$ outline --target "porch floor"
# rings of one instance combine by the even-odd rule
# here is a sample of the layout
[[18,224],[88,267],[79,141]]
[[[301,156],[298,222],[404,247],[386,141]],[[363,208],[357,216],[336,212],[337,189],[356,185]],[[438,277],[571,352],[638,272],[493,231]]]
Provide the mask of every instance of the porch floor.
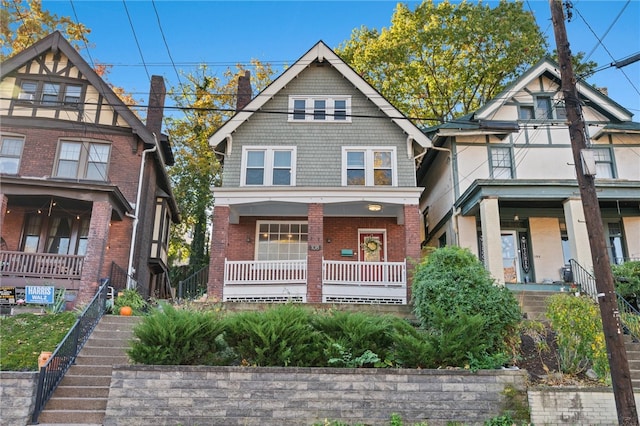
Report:
[[505,284],[506,288],[513,291],[537,291],[554,292],[569,291],[569,284],[562,282],[555,282],[551,283],[509,283]]

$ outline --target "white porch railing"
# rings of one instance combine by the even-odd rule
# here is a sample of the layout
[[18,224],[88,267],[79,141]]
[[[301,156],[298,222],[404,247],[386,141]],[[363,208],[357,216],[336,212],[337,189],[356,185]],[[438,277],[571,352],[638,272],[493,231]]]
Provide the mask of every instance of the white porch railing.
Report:
[[357,285],[384,286],[406,286],[406,261],[400,262],[364,262],[323,260],[323,276],[322,280],[323,284]]
[[224,285],[235,284],[287,284],[302,283],[306,284],[307,280],[307,260],[269,261],[231,261],[225,260],[224,281]]
[[0,251],[0,274],[5,275],[11,275],[25,277],[60,278],[79,279],[81,275],[84,260],[84,256],[41,253],[32,253],[12,251]]

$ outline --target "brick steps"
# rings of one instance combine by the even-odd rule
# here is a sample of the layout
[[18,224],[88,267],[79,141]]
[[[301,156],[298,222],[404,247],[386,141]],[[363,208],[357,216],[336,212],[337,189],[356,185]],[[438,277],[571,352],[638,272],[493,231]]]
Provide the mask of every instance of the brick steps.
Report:
[[112,366],[129,362],[126,351],[129,347],[129,342],[133,337],[132,329],[140,321],[140,317],[125,317],[110,315],[105,315],[100,321],[78,356],[75,364],[71,366],[40,415],[38,420],[40,425],[99,425],[103,423],[108,400],[111,378]]

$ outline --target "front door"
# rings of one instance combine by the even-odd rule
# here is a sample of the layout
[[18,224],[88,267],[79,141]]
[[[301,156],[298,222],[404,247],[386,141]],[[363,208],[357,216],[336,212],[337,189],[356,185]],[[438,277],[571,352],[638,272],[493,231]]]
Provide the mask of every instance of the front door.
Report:
[[385,243],[384,232],[380,231],[360,231],[359,234],[360,260],[367,262],[385,262]]
[[518,242],[515,231],[504,231],[501,233],[502,245],[502,253],[503,261],[504,279],[505,283],[515,283],[520,282],[519,276],[520,270],[519,272],[518,246]]

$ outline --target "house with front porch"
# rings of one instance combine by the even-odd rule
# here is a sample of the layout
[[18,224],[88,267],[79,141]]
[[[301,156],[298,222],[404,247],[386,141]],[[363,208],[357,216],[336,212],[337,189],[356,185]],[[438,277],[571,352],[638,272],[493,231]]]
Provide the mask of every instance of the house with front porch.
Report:
[[[588,235],[576,175],[560,83],[559,66],[546,58],[530,69],[494,99],[475,112],[450,122],[425,129],[434,146],[426,155],[418,170],[418,183],[425,188],[420,204],[424,220],[425,245],[436,247],[453,244],[468,248],[482,259],[494,278],[500,283],[551,283],[570,279],[568,265],[591,272],[592,264]],[[601,91],[584,82],[578,82],[577,87],[582,103],[588,143],[596,174],[595,179],[611,263],[640,258],[640,123],[632,122],[632,114]]]
[[431,143],[428,137],[366,82],[321,40],[252,100],[248,74],[239,78],[239,107],[235,115],[213,134],[209,142],[223,164],[222,185],[213,189],[215,199],[208,285],[208,297],[224,301],[263,302],[294,301],[300,302],[405,304],[409,301],[412,261],[419,261],[421,237],[419,200],[422,189],[416,185],[416,166]]
[[89,301],[100,280],[108,277],[115,288],[136,287],[145,296],[165,297],[168,293],[167,252],[169,224],[180,219],[165,169],[174,162],[168,137],[161,133],[165,93],[164,79],[157,76],[152,77],[146,124],[125,104],[59,32],[55,32],[1,63],[0,78],[0,234],[0,280],[3,288],[13,289],[46,284],[65,289],[68,300],[72,303]]

